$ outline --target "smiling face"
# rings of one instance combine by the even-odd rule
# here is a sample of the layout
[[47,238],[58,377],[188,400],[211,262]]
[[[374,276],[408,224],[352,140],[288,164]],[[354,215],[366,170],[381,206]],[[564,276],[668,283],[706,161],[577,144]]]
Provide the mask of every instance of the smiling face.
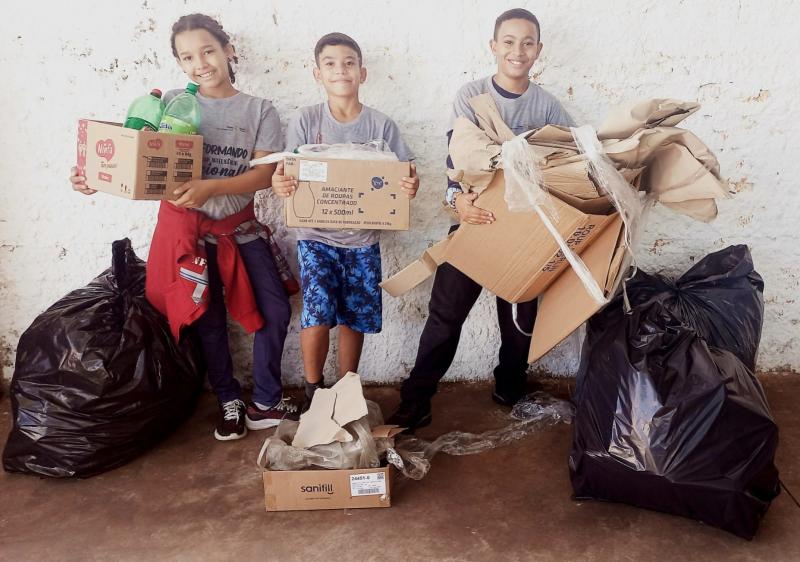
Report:
[[359,87],[366,79],[366,69],[361,65],[356,51],[346,45],[327,45],[320,51],[317,62],[318,66],[314,70],[315,79],[323,85],[329,97],[338,97],[349,98],[357,96]]
[[497,37],[490,41],[491,50],[497,60],[498,68],[498,73],[511,80],[527,79],[533,65],[540,53],[542,45],[539,41],[538,31],[533,22],[523,19],[510,19],[502,23],[497,31]]
[[228,64],[234,54],[233,47],[229,44],[224,47],[211,33],[204,29],[195,29],[178,33],[175,37],[175,47],[178,63],[189,79],[197,83],[200,87],[201,92],[225,89],[231,86]]

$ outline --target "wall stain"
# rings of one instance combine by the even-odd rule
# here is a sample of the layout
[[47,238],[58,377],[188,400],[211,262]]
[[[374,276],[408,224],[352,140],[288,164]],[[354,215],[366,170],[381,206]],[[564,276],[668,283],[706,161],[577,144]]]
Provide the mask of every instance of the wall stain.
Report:
[[753,187],[753,183],[749,181],[747,176],[743,176],[737,180],[734,180],[730,178],[727,180],[730,188],[733,192],[738,193],[751,190]]
[[713,100],[715,101],[719,99],[721,95],[721,84],[713,82],[703,84],[698,87],[697,97],[699,101]]
[[744,102],[763,102],[767,100],[771,95],[769,90],[759,89],[759,94],[745,98]]
[[111,61],[107,67],[95,67],[91,68],[97,73],[100,74],[109,74],[115,72],[115,70],[119,68],[119,60],[115,57],[112,62]]
[[138,38],[146,33],[150,32],[154,32],[156,29],[156,21],[152,18],[148,18],[146,22],[144,21],[138,23],[135,29],[135,33],[134,37]]
[[13,362],[15,355],[14,347],[8,339],[4,337],[0,337],[0,368],[11,367],[13,366]]
[[713,129],[714,133],[718,134],[723,140],[727,140],[729,138],[729,134],[728,132],[723,130]]
[[649,251],[650,254],[658,255],[662,255],[662,248],[670,244],[670,241],[663,239],[656,239],[653,244]]

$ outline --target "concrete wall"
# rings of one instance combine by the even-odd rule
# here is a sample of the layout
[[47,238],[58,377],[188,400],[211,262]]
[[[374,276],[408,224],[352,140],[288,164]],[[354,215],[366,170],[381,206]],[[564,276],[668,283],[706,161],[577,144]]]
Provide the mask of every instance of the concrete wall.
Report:
[[[156,203],[130,202],[101,194],[89,198],[70,191],[66,174],[73,161],[77,118],[121,119],[130,100],[152,87],[173,88],[185,83],[168,46],[171,22],[188,11],[203,11],[221,18],[239,53],[237,87],[272,100],[285,120],[297,107],[322,101],[324,95],[311,78],[313,44],[320,35],[336,29],[353,35],[362,45],[369,74],[362,100],[395,118],[418,159],[423,188],[413,207],[413,230],[383,236],[384,273],[393,273],[445,233],[448,220],[439,207],[443,191],[444,134],[454,93],[463,82],[492,73],[494,66],[487,45],[496,15],[513,4],[483,1],[405,2],[339,0],[335,12],[325,8],[331,4],[306,0],[254,3],[241,0],[181,2],[119,2],[83,0],[71,3],[27,2],[0,19],[0,60],[5,80],[0,95],[5,121],[0,141],[3,188],[0,192],[0,364],[4,378],[12,376],[17,339],[35,316],[63,294],[86,283],[109,264],[110,241],[129,235],[141,257],[145,257],[156,214]],[[770,2],[707,0],[701,2],[626,0],[521,2],[541,18],[545,48],[535,70],[535,80],[558,97],[578,121],[598,125],[608,108],[623,100],[640,97],[672,97],[702,101],[703,109],[683,123],[711,146],[736,197],[721,204],[719,220],[707,226],[656,208],[638,253],[643,267],[677,273],[705,254],[734,243],[750,243],[757,267],[766,280],[766,312],[760,368],[800,367],[798,351],[800,253],[793,228],[800,211],[800,159],[790,147],[800,132],[796,48],[800,3],[788,0]],[[369,381],[399,381],[411,368],[427,309],[430,281],[401,299],[384,298],[384,332],[367,338],[361,371]],[[491,297],[483,296],[468,321],[450,377],[476,380],[490,376],[499,340]],[[279,202],[268,194],[258,197],[264,214],[294,258],[292,233],[279,223]],[[549,356],[541,366],[557,373],[575,372],[576,346],[567,345]],[[297,328],[292,327],[284,359],[286,381],[296,383],[301,377]],[[236,363],[245,374],[249,365],[248,338],[234,328]]]

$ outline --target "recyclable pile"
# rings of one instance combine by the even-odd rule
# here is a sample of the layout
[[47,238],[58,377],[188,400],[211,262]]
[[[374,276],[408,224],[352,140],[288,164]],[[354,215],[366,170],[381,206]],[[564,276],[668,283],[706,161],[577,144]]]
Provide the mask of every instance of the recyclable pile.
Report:
[[[646,193],[648,197],[676,211],[706,222],[717,216],[716,200],[729,195],[722,185],[718,161],[702,141],[690,131],[675,126],[700,108],[700,104],[669,99],[651,99],[620,107],[612,111],[597,131],[597,145],[575,139],[571,128],[551,125],[524,134],[532,162],[541,174],[541,182],[549,193],[582,211],[597,214],[612,212],[614,205],[614,194],[607,191],[606,180],[594,165],[597,153],[604,153],[628,184]],[[478,125],[463,116],[455,121],[450,148],[454,169],[449,172],[451,179],[460,182],[465,191],[480,192],[488,186],[496,170],[509,167],[512,163],[502,157],[503,143],[513,140],[515,136],[502,120],[491,96],[486,94],[470,99],[478,121]]]
[[675,281],[641,272],[626,284],[627,306],[621,295],[589,321],[575,396],[577,408],[569,466],[575,497],[615,501],[697,519],[750,540],[780,487],[774,462],[779,433],[762,388],[753,373],[763,320],[763,281],[755,270],[747,246],[733,246],[707,256]]
[[192,414],[202,388],[204,373],[198,349],[190,337],[174,342],[166,320],[144,299],[145,264],[135,256],[128,238],[113,243],[113,266],[85,286],[70,292],[37,317],[20,338],[10,390],[13,425],[3,452],[3,464],[6,470],[60,478],[93,476],[129,462],[166,437]]

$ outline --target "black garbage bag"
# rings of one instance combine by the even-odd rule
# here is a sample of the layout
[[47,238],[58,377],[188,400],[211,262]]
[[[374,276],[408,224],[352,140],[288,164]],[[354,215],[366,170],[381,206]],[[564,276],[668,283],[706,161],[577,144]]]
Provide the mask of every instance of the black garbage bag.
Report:
[[203,374],[197,345],[188,337],[176,345],[165,320],[146,300],[144,294],[145,264],[134,255],[128,238],[113,243],[113,266],[83,288],[71,292],[42,313],[23,334],[18,344],[15,370],[9,390],[12,406],[13,426],[3,453],[3,464],[6,471],[25,472],[54,477],[87,477],[115,468],[132,460],[167,435],[192,413],[202,386]]
[[[620,297],[589,321],[578,378],[573,443],[569,461],[571,481],[576,498],[615,501],[696,519],[749,539],[753,537],[772,499],[780,492],[774,460],[779,435],[760,384],[750,369],[731,351],[710,346],[711,337],[697,332],[704,325],[718,327],[729,321],[689,309],[693,300],[658,287],[647,287],[643,276],[627,287],[632,309],[627,315]],[[701,301],[705,310],[726,309],[709,296]],[[686,318],[705,318],[697,329],[687,325]],[[674,313],[676,299],[684,309],[680,318]],[[651,296],[645,299],[639,291],[647,291]]]
[[732,352],[751,370],[755,370],[756,359],[761,335],[763,319],[763,280],[755,270],[749,248],[745,245],[735,245],[708,255],[701,260],[675,281],[658,275],[650,275],[640,271],[626,284],[631,306],[635,307],[658,301],[667,308],[681,321],[692,328],[712,346]]

